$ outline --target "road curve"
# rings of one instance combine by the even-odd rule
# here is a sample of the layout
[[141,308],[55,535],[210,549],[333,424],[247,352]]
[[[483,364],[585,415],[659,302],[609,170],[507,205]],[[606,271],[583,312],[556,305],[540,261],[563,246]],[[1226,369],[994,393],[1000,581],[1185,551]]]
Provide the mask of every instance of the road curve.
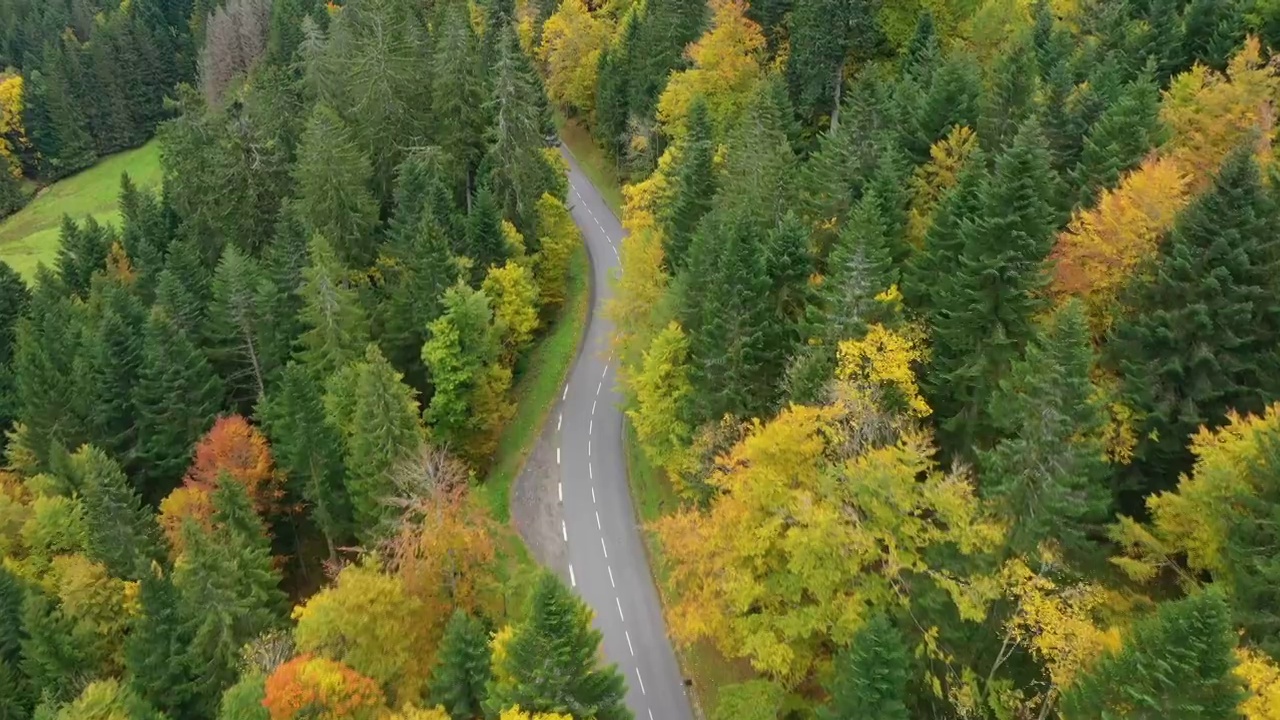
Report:
[[594,611],[594,624],[603,634],[604,655],[623,672],[628,683],[627,704],[638,720],[692,720],[693,714],[666,628],[630,495],[623,445],[621,399],[615,388],[616,365],[612,357],[613,324],[605,317],[604,308],[612,293],[611,277],[620,267],[619,251],[624,233],[620,223],[570,155],[561,149],[569,165],[569,206],[588,248],[592,269],[592,306],[585,338],[558,407],[547,422],[556,422],[556,489],[562,512],[561,538],[567,545],[567,568],[558,568]]

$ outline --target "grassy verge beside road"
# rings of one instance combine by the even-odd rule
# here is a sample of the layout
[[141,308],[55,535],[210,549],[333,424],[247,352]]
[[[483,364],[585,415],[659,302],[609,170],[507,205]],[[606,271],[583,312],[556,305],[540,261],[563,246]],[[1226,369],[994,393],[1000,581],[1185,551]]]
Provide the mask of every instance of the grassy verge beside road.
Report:
[[584,173],[600,193],[606,203],[618,218],[622,219],[622,209],[624,202],[620,181],[615,165],[597,145],[587,129],[581,122],[575,119],[568,119],[557,113],[556,119],[562,141],[577,161]]
[[39,263],[53,264],[59,248],[61,218],[66,214],[79,221],[91,215],[101,223],[118,225],[119,217],[117,206],[122,172],[127,172],[139,187],[157,187],[161,180],[159,144],[153,141],[143,147],[110,156],[85,171],[64,179],[46,188],[27,206],[0,223],[0,258],[26,278],[32,278]]

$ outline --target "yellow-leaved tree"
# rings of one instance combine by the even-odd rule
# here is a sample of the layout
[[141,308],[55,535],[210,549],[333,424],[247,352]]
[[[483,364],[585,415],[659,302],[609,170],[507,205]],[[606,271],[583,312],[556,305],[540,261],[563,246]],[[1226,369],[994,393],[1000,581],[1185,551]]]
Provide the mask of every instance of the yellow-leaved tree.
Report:
[[508,362],[512,362],[529,345],[539,325],[538,304],[538,289],[532,273],[526,266],[509,260],[503,267],[491,267],[482,283],[482,291],[492,300],[495,326],[498,328]]
[[[865,345],[845,344],[836,402],[826,407],[792,406],[767,423],[755,422],[747,436],[729,451],[707,481],[718,493],[706,512],[688,508],[655,523],[677,599],[668,614],[674,636],[684,644],[707,638],[728,656],[748,659],[756,669],[787,683],[807,677],[826,644],[848,642],[872,611],[906,604],[912,582],[937,572],[929,566],[930,552],[943,548],[965,555],[996,544],[1001,529],[986,518],[967,475],[941,472],[934,463],[931,439],[912,419],[928,409],[918,398],[909,365],[919,352],[911,341],[884,329]],[[877,404],[890,397],[901,398],[901,412]]]
[[563,0],[556,11],[544,22],[538,55],[546,66],[546,88],[549,97],[572,113],[590,116],[594,113],[597,74],[600,54],[611,36],[613,29],[608,14],[601,12],[592,12],[585,0]]
[[1250,695],[1241,704],[1239,709],[1245,720],[1280,720],[1280,669],[1272,659],[1263,653],[1247,648],[1237,648],[1236,653],[1238,664],[1233,671],[1243,682]]
[[21,177],[21,166],[16,153],[28,144],[22,120],[22,114],[24,109],[23,92],[23,78],[20,74],[0,75],[0,172],[9,172],[16,178]]
[[710,0],[712,15],[711,25],[704,35],[686,50],[693,67],[672,74],[658,102],[657,115],[667,134],[677,141],[685,136],[684,120],[695,98],[700,96],[705,99],[711,120],[720,137],[740,117],[763,73],[761,55],[765,47],[765,39],[760,26],[746,16],[748,5],[745,0]]
[[1124,178],[1118,188],[1104,190],[1095,207],[1079,210],[1073,216],[1068,226],[1058,237],[1051,255],[1054,269],[1051,291],[1061,300],[1073,295],[1082,299],[1094,336],[1103,336],[1111,327],[1122,290],[1148,260],[1154,257],[1161,239],[1172,228],[1177,215],[1189,203],[1191,178],[1174,159],[1149,159]]
[[539,296],[544,312],[558,310],[566,300],[569,271],[573,254],[581,242],[579,232],[563,202],[549,194],[543,194],[536,206],[539,235],[539,249],[534,259],[533,270]]
[[630,380],[635,397],[634,407],[627,412],[639,441],[651,462],[666,469],[669,474],[678,474],[676,464],[690,444],[692,429],[685,418],[685,404],[693,388],[689,379],[688,350],[688,338],[679,324],[673,320],[656,337],[644,355],[640,368]]
[[915,170],[910,182],[911,203],[908,216],[907,235],[910,242],[917,248],[922,245],[925,236],[932,224],[932,215],[938,203],[947,192],[957,184],[960,173],[969,157],[978,146],[976,132],[965,126],[956,126],[945,137],[930,147],[930,161]]
[[500,720],[574,720],[571,716],[566,714],[550,713],[532,713],[522,710],[517,706],[503,711],[500,716]]

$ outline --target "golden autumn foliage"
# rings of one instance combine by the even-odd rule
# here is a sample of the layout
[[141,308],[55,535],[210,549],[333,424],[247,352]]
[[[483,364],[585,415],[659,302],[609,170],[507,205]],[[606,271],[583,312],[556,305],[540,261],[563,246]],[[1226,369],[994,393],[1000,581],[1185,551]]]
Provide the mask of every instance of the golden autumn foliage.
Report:
[[421,708],[409,705],[397,711],[390,711],[381,716],[380,720],[450,720],[450,716],[443,707]]
[[1280,720],[1280,667],[1265,654],[1248,648],[1237,648],[1236,653],[1238,663],[1234,670],[1235,674],[1244,684],[1249,696],[1241,704],[1239,708],[1244,720]]
[[976,133],[966,126],[955,126],[946,137],[930,146],[930,162],[916,168],[910,181],[911,202],[908,215],[907,236],[910,243],[919,248],[922,244],[925,236],[932,224],[932,214],[942,197],[957,184],[961,170],[978,145]]
[[985,521],[968,477],[942,473],[934,466],[928,436],[912,430],[883,445],[863,442],[859,420],[839,405],[821,408],[793,406],[754,430],[731,450],[707,481],[721,493],[706,513],[688,508],[657,522],[655,526],[668,566],[675,599],[668,615],[674,637],[683,644],[709,638],[726,655],[748,659],[757,670],[790,682],[809,674],[825,642],[848,642],[871,612],[907,602],[905,584],[915,575],[929,572],[927,553],[943,545],[965,554],[990,545],[1000,530]]
[[385,704],[383,695],[375,681],[338,662],[305,654],[281,664],[266,680],[263,704],[272,720],[375,720]]
[[554,713],[532,713],[523,711],[517,706],[503,711],[500,716],[500,720],[574,720],[571,715]]
[[861,339],[842,341],[838,346],[836,377],[841,382],[870,391],[891,410],[901,410],[907,417],[924,418],[932,411],[921,395],[913,367],[925,358],[918,332],[901,333],[890,330],[878,324],[872,324]]
[[722,135],[733,122],[741,116],[763,72],[761,54],[765,47],[765,39],[760,26],[746,16],[748,4],[745,0],[710,0],[712,22],[705,34],[685,51],[693,67],[672,74],[658,102],[657,115],[667,134],[676,141],[685,136],[684,120],[695,98],[700,96],[705,99],[713,127]]
[[1094,334],[1101,337],[1110,328],[1121,291],[1134,277],[1144,263],[1154,257],[1163,236],[1172,228],[1177,215],[1191,200],[1191,178],[1174,159],[1149,159],[1123,179],[1119,187],[1104,191],[1095,207],[1077,211],[1066,228],[1059,236],[1051,255],[1054,270],[1052,292],[1061,300],[1074,295],[1083,301]]
[[606,13],[593,13],[584,0],[563,0],[556,12],[546,19],[542,29],[542,40],[537,54],[546,66],[546,88],[549,97],[560,105],[590,116],[594,112],[597,75],[600,55],[611,35],[613,29]]
[[1271,156],[1271,144],[1275,131],[1275,108],[1280,99],[1280,79],[1263,61],[1261,46],[1257,37],[1249,37],[1243,48],[1231,61],[1224,75],[1200,65],[1174,78],[1163,99],[1160,117],[1171,133],[1162,154],[1172,158],[1191,176],[1197,189],[1207,186],[1228,154],[1257,132],[1259,162],[1265,167]]
[[319,592],[293,611],[297,624],[294,635],[299,650],[336,660],[375,680],[396,699],[403,701],[416,699],[422,690],[434,657],[433,647],[428,636],[435,619],[427,615],[422,602],[409,594],[400,578],[380,572],[372,563],[348,566],[340,572],[333,585]]
[[16,152],[28,143],[22,121],[22,114],[24,109],[23,92],[24,87],[22,76],[18,74],[0,75],[0,166],[0,172],[10,172],[15,178],[21,177],[22,171]]
[[581,241],[578,229],[564,203],[550,194],[544,194],[538,201],[536,208],[538,223],[540,248],[534,259],[533,268],[540,303],[544,309],[558,309],[566,301],[570,262]]
[[689,442],[692,430],[682,416],[683,405],[692,390],[688,375],[688,339],[680,325],[672,320],[644,353],[641,365],[631,378],[631,386],[635,395],[635,407],[626,412],[635,430],[638,439],[650,460],[672,472],[672,463]]
[[1193,472],[1180,478],[1176,492],[1158,493],[1146,501],[1152,522],[1145,526],[1129,518],[1122,518],[1115,530],[1116,539],[1125,550],[1125,555],[1112,560],[1134,578],[1143,581],[1153,578],[1160,569],[1171,569],[1181,573],[1182,558],[1192,571],[1208,573],[1221,577],[1230,570],[1224,553],[1231,524],[1236,516],[1233,509],[1241,498],[1256,495],[1260,489],[1251,486],[1251,467],[1265,467],[1261,437],[1280,432],[1280,405],[1272,405],[1263,416],[1241,416],[1233,412],[1228,417],[1228,424],[1216,430],[1202,428],[1191,440],[1190,449],[1196,459]]
[[502,267],[495,266],[490,268],[482,284],[482,289],[492,302],[495,323],[501,331],[503,347],[511,362],[532,342],[535,332],[540,324],[538,312],[538,289],[531,270],[527,267],[509,259]]
[[183,538],[182,528],[187,520],[191,520],[206,530],[212,530],[212,516],[214,510],[210,494],[203,490],[188,486],[182,486],[175,489],[161,501],[157,520],[174,556],[181,556],[185,551],[185,542]]
[[41,582],[46,591],[59,598],[63,615],[70,620],[70,640],[77,647],[88,651],[86,656],[103,660],[107,670],[123,670],[123,643],[130,625],[130,617],[136,610],[137,585],[110,576],[105,567],[79,554],[55,556]]

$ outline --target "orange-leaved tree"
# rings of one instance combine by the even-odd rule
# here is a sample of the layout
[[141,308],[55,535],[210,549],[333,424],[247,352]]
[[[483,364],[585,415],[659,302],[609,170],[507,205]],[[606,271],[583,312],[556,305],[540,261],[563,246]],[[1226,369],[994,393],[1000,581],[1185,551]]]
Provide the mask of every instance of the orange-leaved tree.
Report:
[[384,696],[375,681],[336,661],[305,654],[296,657],[279,666],[266,681],[263,704],[272,720],[372,720],[379,716],[385,705]]

